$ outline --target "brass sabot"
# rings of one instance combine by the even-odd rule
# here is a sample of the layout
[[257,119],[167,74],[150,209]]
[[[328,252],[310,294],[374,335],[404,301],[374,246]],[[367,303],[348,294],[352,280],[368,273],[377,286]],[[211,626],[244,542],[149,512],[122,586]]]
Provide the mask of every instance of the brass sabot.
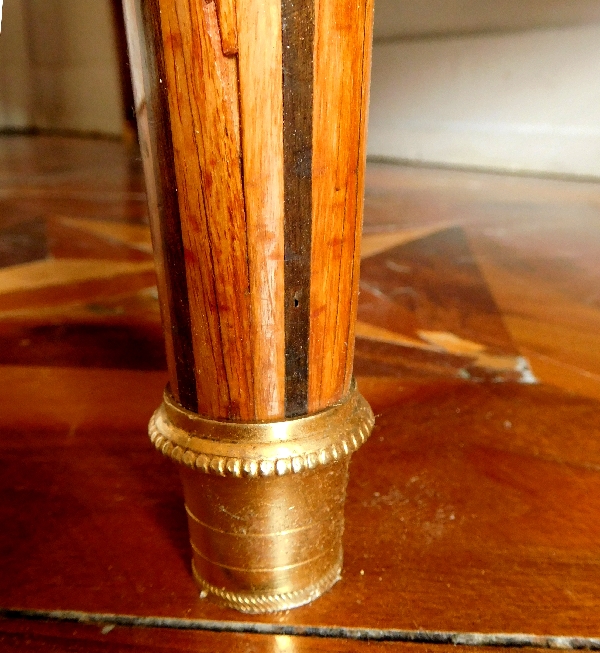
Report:
[[329,589],[340,577],[342,561],[342,539],[344,524],[344,504],[350,455],[369,437],[374,421],[373,413],[353,382],[346,398],[326,410],[310,416],[270,422],[234,422],[208,419],[179,407],[167,389],[162,405],[152,417],[149,427],[151,440],[159,451],[180,463],[192,549],[194,576],[200,588],[217,602],[244,612],[259,613],[290,609],[311,601]]

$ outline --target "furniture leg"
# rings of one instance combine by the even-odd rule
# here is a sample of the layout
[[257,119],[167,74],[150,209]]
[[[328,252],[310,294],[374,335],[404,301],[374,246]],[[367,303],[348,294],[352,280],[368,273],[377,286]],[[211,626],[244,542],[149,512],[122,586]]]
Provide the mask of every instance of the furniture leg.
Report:
[[150,422],[150,437],[159,450],[181,464],[192,544],[194,576],[202,589],[226,604],[250,613],[285,609],[311,601],[339,579],[342,556],[343,509],[349,457],[369,435],[374,415],[351,381],[357,299],[373,0],[124,0],[137,118],[146,180],[170,379],[163,403]]

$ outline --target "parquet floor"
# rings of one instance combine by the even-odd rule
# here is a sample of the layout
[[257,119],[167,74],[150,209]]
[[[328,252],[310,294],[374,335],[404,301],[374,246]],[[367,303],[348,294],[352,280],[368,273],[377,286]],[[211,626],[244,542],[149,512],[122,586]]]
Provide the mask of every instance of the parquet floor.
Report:
[[466,652],[487,647],[600,648],[600,184],[370,164],[368,173],[355,374],[379,418],[372,438],[353,458],[346,514],[345,563],[342,581],[312,605],[268,617],[245,617],[200,599],[190,574],[186,525],[176,468],[154,452],[146,436],[147,419],[159,402],[166,375],[140,161],[137,152],[115,141],[8,136],[0,138],[0,527],[0,651],[380,651],[441,651],[457,643]]

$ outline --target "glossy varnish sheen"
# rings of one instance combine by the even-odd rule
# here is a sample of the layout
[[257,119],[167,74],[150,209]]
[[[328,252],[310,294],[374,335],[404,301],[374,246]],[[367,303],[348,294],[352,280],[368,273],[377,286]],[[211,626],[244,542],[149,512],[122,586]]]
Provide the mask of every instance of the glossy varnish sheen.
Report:
[[161,83],[166,85],[172,122],[174,158],[185,258],[177,263],[186,273],[194,350],[199,412],[216,417],[251,419],[255,416],[252,375],[248,363],[251,359],[248,262],[246,228],[238,131],[239,127],[235,60],[227,59],[222,50],[215,5],[181,0],[158,3],[166,77]]
[[281,60],[281,8],[279,0],[236,0],[239,54],[239,80],[242,134],[242,149],[245,197],[247,214],[248,267],[250,278],[250,288],[252,359],[246,363],[252,371],[256,404],[255,415],[261,419],[283,417],[285,408],[284,309],[284,243],[283,220],[284,201],[283,174],[283,110]]
[[[600,535],[600,443],[597,421],[598,401],[568,394],[556,389],[515,384],[433,380],[414,384],[380,377],[360,386],[381,415],[371,440],[354,457],[347,498],[343,580],[312,605],[262,620],[282,624],[361,627],[598,636],[598,539]],[[141,371],[3,366],[5,390],[0,399],[4,423],[0,491],[4,528],[0,534],[0,605],[36,609],[57,608],[122,614],[240,620],[240,616],[199,598],[188,568],[186,523],[175,466],[148,447],[145,424],[163,384],[165,374]]]

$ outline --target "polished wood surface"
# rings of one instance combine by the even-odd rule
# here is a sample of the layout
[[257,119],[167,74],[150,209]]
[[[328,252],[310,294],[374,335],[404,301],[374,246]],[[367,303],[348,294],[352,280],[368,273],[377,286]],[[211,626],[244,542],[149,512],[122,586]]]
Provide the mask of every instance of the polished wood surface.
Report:
[[241,363],[246,368],[250,363],[254,390],[255,417],[260,419],[283,418],[286,412],[285,364],[284,253],[284,161],[282,71],[281,6],[279,0],[236,0],[238,32],[239,89],[245,206],[247,217],[248,262],[247,266],[250,279],[249,297],[252,351],[251,359]]
[[349,387],[352,373],[355,319],[358,294],[359,260],[364,188],[364,160],[366,153],[367,112],[371,54],[373,5],[371,0],[336,2],[332,0],[317,0],[316,9],[313,154],[313,200],[312,268],[322,270],[311,283],[310,294],[309,407],[311,411],[319,410],[343,396]]
[[[161,48],[151,49],[152,45],[160,39],[160,24],[157,19],[155,2],[146,3],[139,8],[132,0],[123,3],[140,145],[146,181],[148,206],[157,276],[157,289],[160,300],[171,391],[179,402],[190,410],[198,410],[198,401],[195,370],[191,363],[194,359],[190,305],[188,298],[188,281],[181,261],[185,258],[179,205],[173,189],[178,187],[173,163],[174,145],[168,110],[169,100],[166,86],[161,80],[166,79],[165,63]],[[141,47],[142,38],[148,45],[148,49]]]
[[[185,465],[182,476],[193,553],[192,570],[200,590],[222,604],[252,614],[286,610],[314,600],[337,582],[342,565],[342,534],[349,456],[369,435],[375,418],[364,400],[356,404],[350,390],[363,194],[358,182],[365,168],[363,115],[366,105],[372,8],[334,2],[319,3],[317,12],[310,0],[298,7],[288,0],[234,0],[229,4],[183,0],[125,0],[125,18],[141,124],[140,131],[147,186],[157,185],[150,193],[176,201],[179,211],[165,217],[160,203],[151,199],[159,274],[166,278],[157,289],[165,312],[166,347],[175,395],[166,390],[163,405],[149,423],[150,438],[160,452]],[[300,434],[283,433],[283,419],[305,416],[330,408],[337,415],[342,404],[357,408],[316,431],[301,430],[306,421],[293,421]],[[184,360],[174,349],[183,347],[177,315],[172,311],[174,285],[166,279],[179,278],[190,323],[186,327],[193,356]],[[328,200],[314,206],[326,212],[325,220],[313,219],[313,189],[317,197],[334,198],[343,210],[333,210]],[[277,421],[261,441],[251,439],[257,421]],[[162,155],[171,169],[164,178],[157,178],[154,161]],[[215,420],[228,421],[230,428],[217,437]],[[313,283],[328,294],[326,303],[311,291]],[[166,151],[151,145],[160,139],[169,141]],[[325,247],[311,255],[313,238]],[[177,420],[188,409],[185,426]],[[195,394],[193,403],[180,397]]]
[[[409,385],[385,382],[361,386],[379,410],[379,426],[352,466],[347,498],[344,572],[341,582],[314,604],[280,615],[246,618],[268,623],[463,632],[521,632],[545,635],[598,636],[597,567],[600,453],[595,400],[566,395],[549,387],[504,383],[435,382]],[[2,493],[2,569],[0,595],[4,606],[34,609],[71,609],[92,612],[239,620],[241,615],[200,599],[189,570],[186,520],[176,468],[147,446],[144,425],[164,382],[164,373],[90,369],[3,367],[6,389],[1,402],[4,426]]]
[[176,399],[187,408],[209,417],[248,421],[298,416],[326,408],[348,394],[351,377],[362,213],[366,118],[372,18],[372,3],[306,2],[299,7],[289,0],[218,0],[199,4],[186,0],[125,0],[125,14],[143,157],[149,194],[171,383]]
[[[4,653],[20,653],[24,651],[35,651],[41,653],[74,652],[107,652],[116,653],[131,651],[147,651],[151,653],[165,651],[190,651],[196,653],[210,653],[225,651],[229,653],[349,653],[355,652],[388,653],[468,653],[470,649],[463,646],[443,645],[425,646],[417,644],[364,641],[350,641],[311,637],[294,637],[286,635],[264,635],[218,632],[197,632],[170,630],[155,628],[126,628],[108,625],[91,625],[51,623],[12,620],[0,622],[0,644]],[[491,653],[498,650],[491,647],[481,647],[481,653]],[[544,649],[533,648],[531,653],[538,653]],[[517,651],[517,647],[504,650]]]
[[[355,370],[361,390],[379,416],[372,438],[353,458],[344,536],[345,562],[343,579],[314,604],[284,614],[243,619],[270,626],[375,628],[425,635],[421,644],[348,642],[341,633],[333,640],[261,635],[117,628],[102,636],[100,627],[1,620],[0,641],[6,650],[53,650],[210,649],[216,641],[229,650],[352,650],[443,650],[430,644],[436,633],[523,633],[541,636],[598,638],[600,510],[599,358],[598,248],[600,244],[600,185],[374,164],[368,167]],[[0,607],[207,619],[226,625],[240,621],[240,615],[199,599],[189,568],[186,520],[175,466],[155,454],[147,440],[146,424],[168,378],[154,281],[144,269],[117,265],[144,263],[149,237],[139,156],[119,143],[70,139],[7,137],[0,139],[0,340],[2,437],[0,487]],[[61,276],[52,271],[60,261],[79,261]],[[51,263],[47,277],[34,267]]]

